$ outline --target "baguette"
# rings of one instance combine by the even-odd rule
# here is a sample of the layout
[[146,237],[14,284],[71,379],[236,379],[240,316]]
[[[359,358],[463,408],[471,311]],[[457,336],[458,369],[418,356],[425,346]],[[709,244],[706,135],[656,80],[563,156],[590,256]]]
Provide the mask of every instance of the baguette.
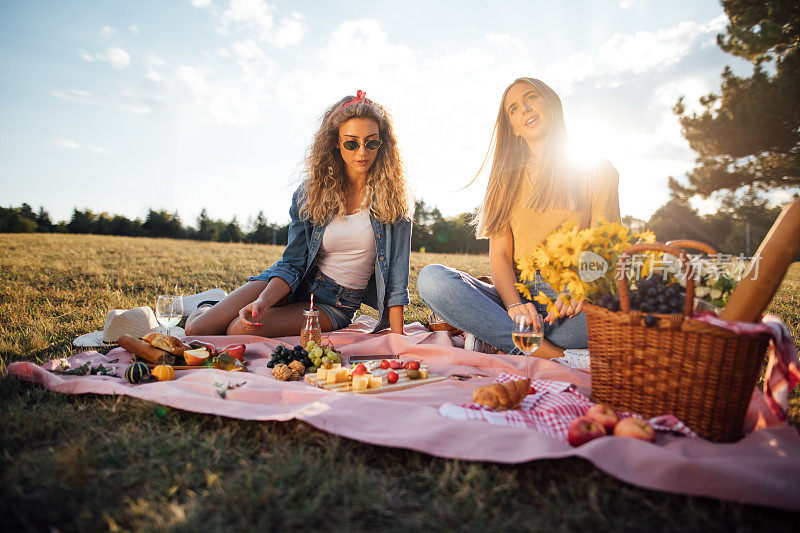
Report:
[[169,365],[174,362],[174,357],[169,353],[163,350],[153,347],[149,343],[126,334],[118,338],[118,345],[137,357],[155,365],[165,364]]
[[498,411],[517,408],[521,402],[530,392],[530,382],[527,378],[499,384],[497,383],[490,385],[478,387],[473,394],[473,402],[477,403]]
[[175,356],[181,356],[184,351],[184,345],[178,338],[160,333],[150,333],[141,338],[142,340],[154,347],[168,352]]
[[757,321],[771,300],[782,281],[789,266],[800,249],[800,201],[794,201],[785,207],[760,245],[747,271],[734,290],[720,316],[723,320],[749,322]]

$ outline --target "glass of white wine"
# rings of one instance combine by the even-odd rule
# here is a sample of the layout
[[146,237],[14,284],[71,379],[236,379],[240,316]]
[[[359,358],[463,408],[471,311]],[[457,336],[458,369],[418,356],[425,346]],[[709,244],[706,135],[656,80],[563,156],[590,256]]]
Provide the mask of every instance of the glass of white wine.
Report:
[[522,314],[518,314],[513,317],[512,339],[516,347],[526,355],[526,374],[529,378],[531,374],[531,354],[536,351],[543,341],[544,335],[543,321],[541,316],[537,314],[529,316]]
[[156,308],[156,317],[159,324],[166,328],[168,336],[170,333],[170,329],[179,323],[183,315],[183,300],[182,296],[170,295],[159,295],[157,299]]

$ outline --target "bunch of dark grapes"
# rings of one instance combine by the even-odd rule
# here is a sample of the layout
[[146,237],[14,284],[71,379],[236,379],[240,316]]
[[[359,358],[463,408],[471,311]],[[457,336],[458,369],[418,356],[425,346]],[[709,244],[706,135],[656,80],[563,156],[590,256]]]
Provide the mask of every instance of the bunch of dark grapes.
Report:
[[[638,310],[644,313],[675,314],[683,312],[685,293],[677,283],[668,283],[659,275],[651,275],[646,278],[637,282],[634,290],[630,291],[630,306],[632,310]],[[620,310],[619,295],[601,295],[596,304],[615,312]]]
[[285,364],[287,365],[293,361],[299,361],[308,369],[314,366],[309,357],[308,351],[307,351],[300,346],[296,346],[292,349],[279,345],[271,356],[271,358],[266,367],[272,368],[277,364]]

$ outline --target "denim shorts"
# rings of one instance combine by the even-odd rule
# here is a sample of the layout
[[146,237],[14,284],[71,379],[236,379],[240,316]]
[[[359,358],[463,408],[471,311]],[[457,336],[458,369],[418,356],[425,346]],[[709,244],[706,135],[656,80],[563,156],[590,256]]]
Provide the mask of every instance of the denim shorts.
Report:
[[[288,303],[292,303],[310,300],[310,295],[314,293],[314,305],[324,311],[330,320],[334,330],[341,329],[350,325],[366,293],[366,289],[352,289],[340,285],[314,267],[300,283],[296,291],[288,296]],[[249,278],[250,281],[260,280],[268,281],[259,275]]]

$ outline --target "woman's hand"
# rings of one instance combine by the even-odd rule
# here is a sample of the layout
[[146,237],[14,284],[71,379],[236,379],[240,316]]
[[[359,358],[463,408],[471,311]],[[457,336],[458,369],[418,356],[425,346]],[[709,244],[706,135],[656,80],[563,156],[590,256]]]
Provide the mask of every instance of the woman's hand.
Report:
[[583,299],[577,300],[572,300],[568,302],[563,294],[559,294],[554,304],[558,314],[552,311],[548,313],[544,320],[551,325],[554,324],[555,320],[560,317],[573,317],[582,311]]
[[513,321],[517,315],[524,315],[529,322],[533,322],[533,316],[539,314],[534,304],[530,302],[524,302],[518,305],[513,305],[507,308],[507,312]]
[[263,323],[257,322],[257,318],[267,307],[264,301],[259,298],[242,308],[239,312],[239,317],[242,324],[246,330],[255,330],[263,326]]

